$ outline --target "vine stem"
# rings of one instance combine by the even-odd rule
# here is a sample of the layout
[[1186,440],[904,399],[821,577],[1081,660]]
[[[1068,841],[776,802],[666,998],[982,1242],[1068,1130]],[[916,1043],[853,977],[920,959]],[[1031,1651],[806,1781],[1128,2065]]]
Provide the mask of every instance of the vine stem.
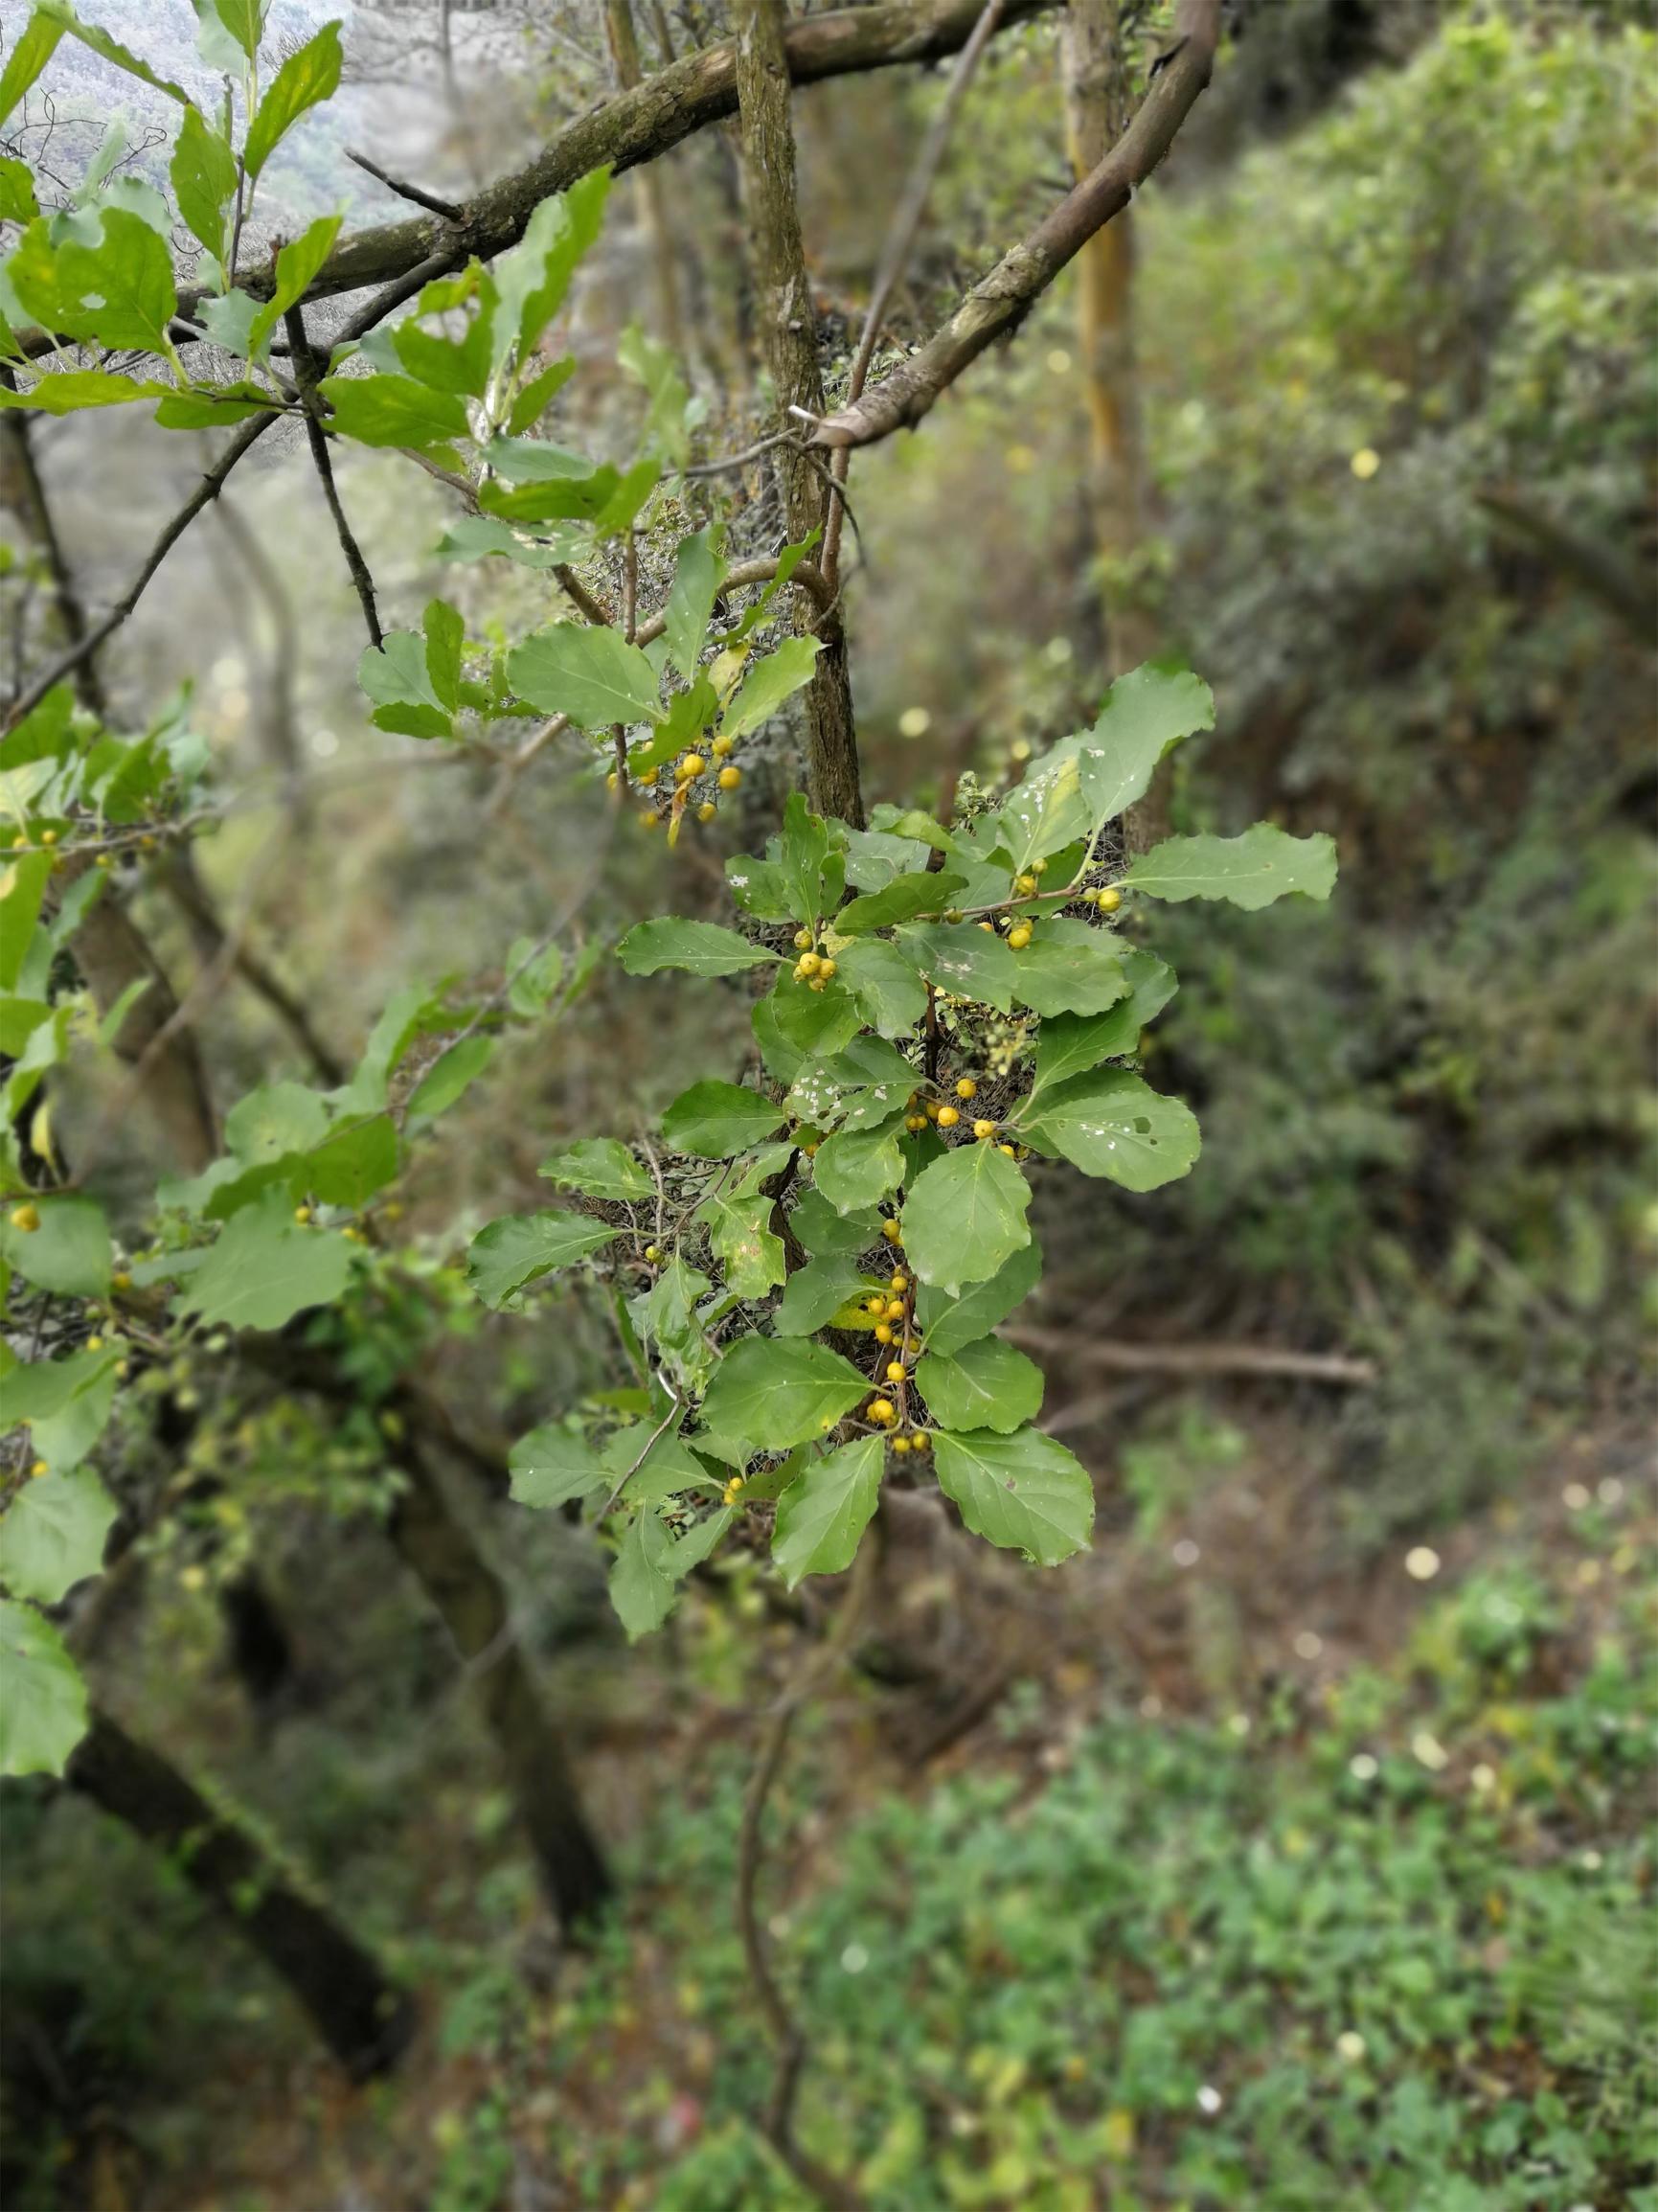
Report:
[[775,2073],[761,2131],[793,2177],[831,2212],[868,2212],[864,2199],[852,2183],[826,2168],[798,2143],[794,2131],[794,2110],[809,2042],[773,1971],[756,1900],[763,1850],[763,1818],[799,1712],[843,1663],[858,1632],[878,1562],[880,1525],[878,1515],[869,1539],[860,1546],[838,1620],[830,1635],[806,1661],[770,1714],[745,1794],[738,1841],[737,1916],[746,1967],[776,2056]]

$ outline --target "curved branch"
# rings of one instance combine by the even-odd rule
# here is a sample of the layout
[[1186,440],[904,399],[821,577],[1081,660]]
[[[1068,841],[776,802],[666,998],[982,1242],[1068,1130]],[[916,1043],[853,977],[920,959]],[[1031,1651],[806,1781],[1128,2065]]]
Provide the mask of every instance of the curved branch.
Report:
[[1218,36],[1221,0],[1180,0],[1174,42],[1158,67],[1150,89],[1127,130],[1102,162],[967,294],[948,322],[910,358],[857,401],[816,422],[810,443],[819,447],[841,448],[872,444],[920,421],[953,381],[996,339],[1012,331],[1061,270],[1102,227],[1127,207],[1135,192],[1164,158],[1178,130],[1210,80]]

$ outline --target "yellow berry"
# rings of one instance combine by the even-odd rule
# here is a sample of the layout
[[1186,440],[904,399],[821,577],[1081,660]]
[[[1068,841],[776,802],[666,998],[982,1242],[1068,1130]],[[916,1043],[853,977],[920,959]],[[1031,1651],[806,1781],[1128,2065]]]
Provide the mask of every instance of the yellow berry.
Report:
[[940,1119],[942,1110],[937,1101],[928,1100],[924,1106],[924,1113],[927,1120],[936,1122]]
[[141,850],[153,851],[158,848],[159,840],[153,834],[146,833],[140,837]]
[[836,972],[836,962],[831,958],[826,957],[821,960],[819,970],[820,977],[826,981],[833,977]]
[[49,829],[40,832],[39,839],[41,846],[48,848],[57,845],[59,833],[57,830]]
[[1031,863],[1031,872],[1038,876],[1046,872],[1050,861],[1046,858],[1038,858]]
[[896,1417],[896,1409],[890,1401],[884,1398],[875,1398],[867,1408],[868,1419],[883,1425],[893,1421]]
[[883,1320],[876,1327],[874,1333],[877,1342],[884,1345],[889,1344],[894,1340],[894,1330]]
[[111,1275],[111,1288],[118,1291],[125,1290],[131,1288],[132,1279],[130,1274],[125,1271],[117,1271]]
[[106,871],[112,867],[112,857],[106,851],[96,855],[95,865],[97,869]]
[[662,1255],[659,1247],[654,1243],[645,1246],[644,1257],[647,1263],[654,1265],[660,1262]]
[[656,829],[659,825],[659,817],[653,810],[647,810],[641,812],[639,819],[642,826],[648,831]]
[[296,1223],[303,1225],[309,1222],[312,1218],[312,1209],[305,1204],[295,1208],[293,1214],[293,1219]]
[[808,979],[807,988],[815,993],[822,993],[826,987],[824,978],[820,975]]
[[746,1487],[746,1477],[741,1474],[735,1474],[728,1481],[727,1488],[734,1492],[739,1492]]
[[925,1129],[927,1124],[926,1116],[920,1114],[913,1114],[906,1117],[905,1129],[913,1133]]
[[1036,879],[1033,874],[1024,873],[1016,878],[1015,889],[1023,896],[1031,896],[1036,889]]
[[814,1157],[819,1148],[818,1141],[814,1140],[805,1144],[802,1148],[804,1154],[808,1158]]
[[1096,898],[1096,903],[1100,911],[1109,913],[1118,910],[1122,903],[1122,892],[1113,886],[1099,891]]
[[976,1139],[984,1140],[993,1136],[997,1126],[993,1120],[980,1118],[973,1123],[973,1133]]
[[657,782],[659,771],[655,766],[639,773],[635,779],[642,788],[649,788]]
[[714,820],[717,810],[715,805],[710,801],[705,801],[699,805],[696,810],[696,819],[701,823],[705,824]]
[[49,1463],[43,1459],[36,1459],[31,1464],[30,1472],[32,1478],[38,1478],[45,1475],[49,1472]]
[[891,1441],[894,1451],[898,1453],[907,1454],[911,1448],[910,1439],[906,1436],[896,1436]]
[[804,977],[808,977],[818,972],[823,964],[820,955],[808,950],[803,953],[797,965],[796,973]]
[[976,1081],[970,1078],[961,1078],[954,1085],[956,1095],[959,1099],[969,1100],[976,1096],[978,1087]]
[[887,1364],[885,1371],[886,1380],[896,1383],[904,1381],[906,1378],[906,1369],[901,1359],[892,1361]]
[[982,921],[978,925],[980,929],[994,934],[992,924],[988,921]]
[[886,1314],[889,1321],[897,1321],[903,1319],[904,1310],[902,1300],[896,1298],[889,1301],[886,1307]]
[[118,1362],[115,1372],[118,1379],[124,1380],[127,1379],[130,1373],[130,1362],[125,1358]]
[[895,1272],[891,1278],[890,1288],[895,1292],[903,1292],[908,1287],[908,1278],[901,1272]]
[[718,772],[716,781],[719,788],[729,790],[737,788],[741,781],[741,771],[737,765],[728,765],[721,768]]
[[918,1431],[911,1436],[911,1449],[918,1453],[925,1452],[929,1448],[929,1438],[925,1433]]
[[1013,950],[1021,950],[1032,942],[1033,930],[1029,924],[1021,924],[1010,932],[1007,942]]
[[31,1202],[25,1202],[12,1210],[10,1216],[11,1226],[19,1233],[30,1234],[39,1229],[40,1216],[37,1208]]
[[935,1117],[940,1127],[948,1128],[955,1126],[961,1119],[959,1111],[954,1106],[943,1106],[938,1109]]
[[711,749],[715,757],[724,759],[734,750],[735,741],[731,737],[722,735],[714,739]]
[[943,917],[948,924],[960,924],[965,918],[962,910],[954,908],[947,908]]
[[607,788],[614,791],[619,787],[619,776],[618,771],[612,769],[606,773],[605,784]]
[[685,756],[678,764],[675,772],[677,780],[683,782],[694,779],[705,771],[707,764],[702,755],[692,753]]
[[1004,1142],[999,1145],[997,1149],[1008,1157],[1012,1158],[1016,1157],[1015,1149],[1012,1145]]
[[902,1233],[900,1224],[897,1220],[889,1219],[882,1223],[882,1236],[891,1243],[902,1245]]
[[793,941],[795,948],[800,952],[808,952],[814,947],[811,932],[803,927],[795,933]]
[[93,1334],[86,1338],[85,1349],[91,1352],[96,1352],[102,1349],[104,1340],[101,1334]]

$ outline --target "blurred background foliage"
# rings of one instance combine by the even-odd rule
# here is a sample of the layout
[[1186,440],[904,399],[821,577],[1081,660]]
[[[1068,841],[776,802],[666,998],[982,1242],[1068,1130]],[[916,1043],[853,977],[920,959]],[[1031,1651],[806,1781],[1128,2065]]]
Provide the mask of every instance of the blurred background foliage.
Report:
[[[1146,446],[1147,527],[1115,574],[1102,575],[1089,526],[1082,375],[1070,281],[915,436],[863,456],[852,472],[862,564],[848,612],[867,791],[878,800],[995,788],[1095,709],[1106,666],[1102,605],[1126,600],[1216,695],[1216,727],[1180,758],[1175,826],[1231,831],[1263,816],[1336,832],[1343,877],[1330,908],[1261,915],[1173,907],[1158,918],[1182,991],[1161,1025],[1151,1080],[1190,1096],[1206,1148],[1197,1174],[1147,1199],[1072,1185],[1042,1223],[1050,1408],[1099,1480],[1097,1553],[1039,1590],[921,1555],[893,1643],[921,1637],[923,1682],[861,1683],[814,1722],[774,1816],[785,1837],[767,1881],[815,2041],[805,2133],[856,2154],[871,2202],[980,2207],[1568,2212],[1653,2206],[1651,1524],[1639,1373],[1655,1316],[1652,1173],[1654,43],[1647,6],[1287,1],[1238,11],[1236,42],[1175,160],[1135,209],[1137,370]],[[375,1398],[413,1345],[503,1436],[593,1384],[601,1348],[574,1308],[550,1328],[485,1321],[454,1262],[479,1221],[537,1201],[550,1138],[624,1129],[695,1076],[736,1065],[741,999],[625,981],[603,967],[552,1038],[512,1046],[404,1194],[416,1287],[331,1319],[362,1408],[326,1423],[202,1372],[157,1378],[194,1415],[183,1505],[102,1636],[125,1704],[198,1773],[209,1768],[412,1981],[439,1992],[416,2056],[399,2077],[347,2093],[174,1868],[60,1794],[15,1788],[0,1801],[9,1887],[7,2201],[19,2208],[799,2207],[749,2124],[764,2094],[729,1903],[734,1830],[752,1716],[786,1666],[795,1630],[738,1563],[703,1590],[661,1646],[627,1655],[556,1516],[492,1512],[523,1628],[556,1686],[628,1900],[597,1955],[560,1960],[439,1627],[395,1576],[377,1532],[389,1477]],[[491,971],[594,868],[602,810],[557,772],[453,765],[368,729],[352,681],[357,641],[313,490],[290,468],[254,472],[185,545],[131,627],[126,664],[137,696],[195,675],[194,714],[236,810],[201,852],[222,899],[251,898],[261,937],[346,1059],[398,983]],[[453,16],[458,102],[432,57],[430,11],[356,9],[350,122],[329,125],[439,188],[465,187],[606,81],[597,11],[574,3]],[[1026,227],[1063,179],[1055,36],[1042,22],[996,41],[893,318],[896,343]],[[895,73],[799,98],[802,184],[830,384],[844,375],[896,176],[942,82]],[[664,164],[711,452],[751,436],[759,406],[738,217],[717,134]],[[359,457],[347,494],[386,601],[402,613],[442,588],[475,635],[540,617],[534,578],[439,567],[440,499],[394,459]],[[56,424],[44,447],[90,593],[105,597],[190,465],[158,434]],[[625,825],[580,925],[599,937],[667,904],[716,913],[720,845],[674,857]],[[1212,1370],[1100,1365],[1102,1343],[1340,1352],[1375,1365],[1355,1388]],[[238,1576],[256,1559],[292,1647],[261,1705],[225,1659]],[[594,263],[578,345],[612,352],[649,258],[624,207]],[[256,999],[227,999],[209,1050],[227,1093],[293,1064],[293,1045]],[[747,782],[729,849],[761,835],[798,764],[782,740]],[[333,146],[306,143],[278,205],[338,203]],[[137,1422],[122,1443],[134,1482],[182,1448]],[[156,940],[188,968],[191,936],[159,891],[148,896]],[[698,0],[669,11],[682,47],[719,26]]]

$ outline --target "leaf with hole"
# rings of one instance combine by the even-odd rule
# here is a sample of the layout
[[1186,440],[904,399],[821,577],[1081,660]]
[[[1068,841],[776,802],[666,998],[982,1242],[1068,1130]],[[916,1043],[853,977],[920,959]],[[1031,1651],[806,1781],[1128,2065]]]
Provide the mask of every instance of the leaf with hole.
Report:
[[955,1502],[967,1528],[999,1546],[1018,1551],[1039,1564],[1054,1565],[1089,1545],[1095,1507],[1092,1484],[1080,1463],[1057,1441],[1027,1426],[1004,1437],[983,1429],[965,1434],[940,1432],[934,1439],[935,1464],[941,1488]]

